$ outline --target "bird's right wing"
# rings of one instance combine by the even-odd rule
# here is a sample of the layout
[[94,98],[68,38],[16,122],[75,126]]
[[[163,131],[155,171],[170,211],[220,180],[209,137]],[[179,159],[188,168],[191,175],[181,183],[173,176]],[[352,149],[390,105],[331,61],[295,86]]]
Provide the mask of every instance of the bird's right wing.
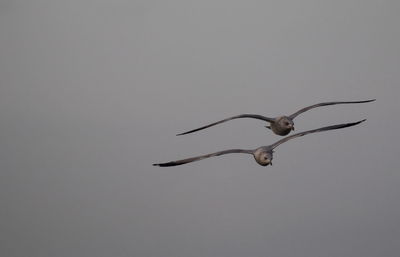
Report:
[[308,134],[313,133],[325,131],[339,129],[354,126],[361,123],[365,121],[367,119],[362,120],[357,122],[340,124],[329,126],[324,127],[312,130],[310,130],[294,134],[290,136],[288,136],[278,141],[271,145],[272,150],[273,149],[285,142],[294,138],[300,137]]
[[171,166],[175,166],[184,164],[192,162],[201,160],[207,158],[221,155],[233,153],[241,153],[252,154],[254,150],[234,149],[229,149],[231,150],[226,150],[213,153],[199,156],[185,159],[163,163],[153,164],[155,166],[166,167]]
[[185,132],[176,135],[178,136],[187,134],[191,133],[208,128],[230,120],[241,118],[252,118],[261,120],[269,122],[274,122],[274,120],[273,118],[269,118],[261,115],[251,114],[240,114],[242,115],[233,116],[216,122],[206,125],[202,127]]

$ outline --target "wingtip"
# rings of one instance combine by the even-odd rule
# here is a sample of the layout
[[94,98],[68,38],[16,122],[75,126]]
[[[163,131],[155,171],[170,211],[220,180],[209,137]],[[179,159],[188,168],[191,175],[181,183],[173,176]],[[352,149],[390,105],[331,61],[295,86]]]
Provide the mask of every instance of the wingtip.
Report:
[[160,166],[160,164],[151,164],[154,166]]
[[351,124],[357,125],[366,121],[368,119],[364,119],[353,123]]
[[184,132],[177,134],[176,135],[176,136],[180,136],[185,135],[190,133],[192,131],[186,131],[188,132]]

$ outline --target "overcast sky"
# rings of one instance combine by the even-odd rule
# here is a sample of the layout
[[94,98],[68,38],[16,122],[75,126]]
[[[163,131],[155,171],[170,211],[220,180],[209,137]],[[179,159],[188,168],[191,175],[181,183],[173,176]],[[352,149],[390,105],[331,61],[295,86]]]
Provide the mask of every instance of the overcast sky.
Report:
[[[0,0],[0,256],[58,257],[109,256],[194,257],[287,256],[398,257],[400,250],[400,135],[400,29],[400,2],[395,0],[283,1],[173,0],[169,1],[89,0]],[[285,143],[276,149],[274,166],[261,167],[248,155],[232,154],[170,168],[153,167],[152,163],[174,160],[231,148],[254,148],[273,143],[281,138],[263,127],[267,123],[257,120],[235,120],[191,135],[176,137],[177,133],[240,113],[254,113],[272,117],[292,113],[302,107],[324,101],[364,100],[376,97],[376,103],[322,107],[302,114],[296,120],[296,131],[368,118],[366,122],[356,127],[310,135]]]

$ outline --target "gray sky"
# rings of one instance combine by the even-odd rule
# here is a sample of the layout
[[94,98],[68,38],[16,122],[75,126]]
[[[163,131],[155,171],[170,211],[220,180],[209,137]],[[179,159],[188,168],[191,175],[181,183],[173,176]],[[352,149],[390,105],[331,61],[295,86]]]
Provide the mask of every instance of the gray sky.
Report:
[[[156,257],[221,256],[309,256],[394,257],[400,253],[400,185],[399,160],[400,32],[400,2],[395,0],[297,1],[167,1],[3,0],[0,7],[0,256],[105,256],[152,256]],[[377,97],[377,102],[367,104],[324,107],[307,112],[296,119],[296,131],[367,118],[367,122],[352,128],[312,135],[294,140],[277,147],[273,167],[261,167],[248,155],[233,154],[172,168],[153,167],[151,163],[168,161],[231,148],[254,148],[272,143],[280,138],[263,128],[264,123],[256,120],[235,120],[193,135],[175,137],[177,133],[239,113],[254,113],[270,116],[289,114],[306,105],[333,100],[363,100]]]

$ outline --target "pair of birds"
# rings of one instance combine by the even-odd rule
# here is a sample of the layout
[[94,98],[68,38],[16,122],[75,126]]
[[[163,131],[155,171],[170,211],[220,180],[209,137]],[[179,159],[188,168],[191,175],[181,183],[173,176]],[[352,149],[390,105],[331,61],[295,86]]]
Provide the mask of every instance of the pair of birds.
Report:
[[[289,140],[309,134],[319,132],[344,128],[357,125],[365,121],[365,119],[356,122],[339,124],[319,128],[302,132],[288,136],[270,145],[248,150],[244,149],[231,149],[185,159],[180,160],[154,164],[152,165],[163,167],[175,166],[201,160],[206,158],[233,153],[240,153],[251,154],[259,165],[263,166],[272,165],[273,154],[276,147]],[[206,125],[202,127],[178,134],[177,136],[188,134],[211,127],[230,120],[241,118],[250,118],[262,120],[270,123],[270,125],[266,127],[276,134],[282,136],[288,135],[292,131],[294,131],[294,124],[293,120],[300,114],[314,108],[324,106],[340,104],[346,104],[365,103],[375,101],[375,99],[370,99],[372,100],[337,102],[324,102],[305,107],[288,116],[283,115],[275,118],[271,118],[260,115],[252,114],[243,114],[231,117]]]

